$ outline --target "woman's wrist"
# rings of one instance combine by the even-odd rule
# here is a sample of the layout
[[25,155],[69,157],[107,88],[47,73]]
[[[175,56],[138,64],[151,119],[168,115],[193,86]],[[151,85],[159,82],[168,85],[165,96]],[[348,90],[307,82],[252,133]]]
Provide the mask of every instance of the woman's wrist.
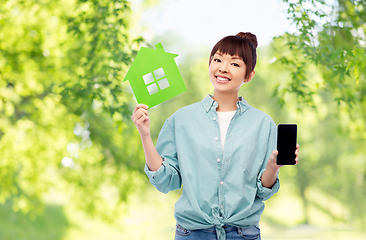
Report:
[[149,131],[147,132],[139,132],[141,140],[143,141],[150,140],[151,139],[151,135]]
[[278,170],[279,170],[281,166],[280,166],[275,163],[268,162],[267,167],[265,167],[269,170],[267,171],[274,172],[278,172]]

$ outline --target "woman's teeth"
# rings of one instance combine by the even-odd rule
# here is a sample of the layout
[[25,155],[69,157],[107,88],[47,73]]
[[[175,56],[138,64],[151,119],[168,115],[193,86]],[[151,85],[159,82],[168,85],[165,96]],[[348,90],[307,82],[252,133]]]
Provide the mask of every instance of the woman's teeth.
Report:
[[217,79],[221,81],[229,81],[229,79],[228,78],[224,78],[217,76]]

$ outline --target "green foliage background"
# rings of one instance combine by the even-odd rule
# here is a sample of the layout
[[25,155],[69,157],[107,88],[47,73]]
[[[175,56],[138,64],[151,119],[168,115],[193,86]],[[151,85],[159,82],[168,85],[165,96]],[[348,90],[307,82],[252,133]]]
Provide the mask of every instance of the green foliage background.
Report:
[[[143,160],[138,137],[128,118],[133,107],[132,94],[121,85],[122,76],[135,53],[141,39],[128,37],[129,23],[127,19],[131,19],[131,12],[128,1],[44,1],[5,1],[0,7],[0,151],[0,198],[1,202],[11,201],[13,210],[33,214],[41,211],[43,206],[42,196],[55,187],[67,192],[75,205],[91,214],[96,214],[110,222],[119,211],[119,207],[133,188],[141,184],[141,167]],[[60,163],[64,157],[72,158],[72,163],[67,168]],[[112,195],[107,198],[101,193],[107,188]]]
[[[138,10],[132,11],[130,2],[123,0],[43,0],[33,1],[5,0],[0,3],[0,220],[0,239],[83,239],[106,238],[153,239],[139,230],[141,223],[159,239],[171,239],[174,231],[173,206],[180,192],[162,195],[151,189],[143,172],[144,158],[139,136],[130,118],[135,102],[128,83],[121,83],[125,73],[141,45],[153,45],[161,40],[167,52],[174,47],[184,49],[179,66],[189,91],[150,110],[152,136],[156,139],[164,120],[180,107],[199,101],[213,91],[208,76],[208,55],[211,48],[204,46],[186,46],[179,35],[171,32],[146,43],[140,36],[132,36],[134,19],[138,18]],[[366,72],[365,44],[366,18],[364,1],[338,0],[333,5],[321,0],[283,1],[288,7],[288,14],[298,31],[275,38],[270,46],[259,48],[255,79],[241,89],[240,93],[249,103],[272,116],[276,123],[296,122],[299,127],[298,140],[301,146],[301,163],[295,167],[285,167],[280,171],[281,191],[268,201],[263,217],[264,235],[269,239],[292,239],[285,235],[285,230],[301,224],[348,230],[363,230],[366,223],[366,213],[360,210],[365,204],[366,154],[365,150],[366,136]],[[343,234],[318,237],[333,239]],[[158,2],[145,1],[146,7]],[[107,231],[110,235],[97,235]]]

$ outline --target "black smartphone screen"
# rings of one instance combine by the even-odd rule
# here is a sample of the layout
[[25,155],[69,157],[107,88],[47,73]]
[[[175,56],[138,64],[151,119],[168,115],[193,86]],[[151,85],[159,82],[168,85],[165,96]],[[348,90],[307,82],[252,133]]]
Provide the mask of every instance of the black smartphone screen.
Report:
[[295,160],[296,155],[295,155],[297,140],[297,125],[295,124],[279,124],[278,126],[277,143],[278,157],[277,155],[277,164],[280,165],[293,165],[296,163]]

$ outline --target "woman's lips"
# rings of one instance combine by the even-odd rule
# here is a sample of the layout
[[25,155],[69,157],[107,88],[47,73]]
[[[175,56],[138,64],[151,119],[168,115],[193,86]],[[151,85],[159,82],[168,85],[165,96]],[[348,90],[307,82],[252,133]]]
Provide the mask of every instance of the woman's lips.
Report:
[[229,78],[220,76],[215,76],[217,82],[220,83],[225,84],[223,83],[227,83],[231,80]]

